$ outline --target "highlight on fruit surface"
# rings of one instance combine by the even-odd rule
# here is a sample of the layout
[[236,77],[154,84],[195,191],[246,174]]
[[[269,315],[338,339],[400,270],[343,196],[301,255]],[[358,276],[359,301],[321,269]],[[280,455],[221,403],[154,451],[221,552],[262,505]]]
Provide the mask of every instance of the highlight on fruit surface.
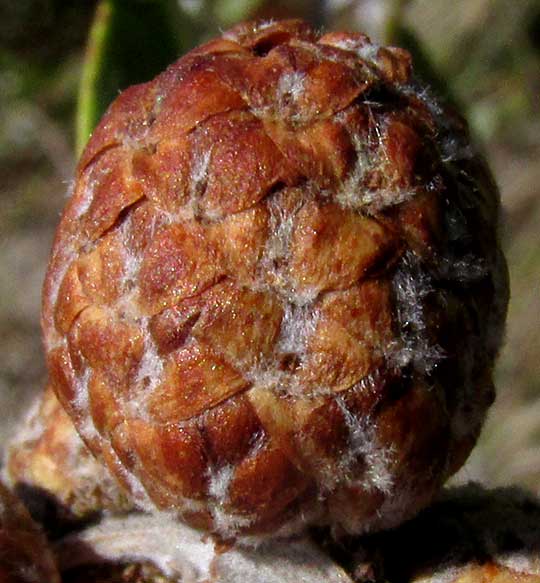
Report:
[[25,419],[21,422],[7,448],[4,472],[6,481],[23,499],[32,512],[33,516],[53,529],[60,529],[91,518],[96,514],[105,511],[125,512],[132,507],[125,495],[103,466],[96,461],[79,436],[71,420],[60,404],[51,388],[47,386],[46,390],[38,398]]
[[60,583],[59,575],[52,554],[45,537],[39,528],[33,521],[23,505],[4,485],[0,483],[0,582],[5,583]]
[[474,484],[465,486],[448,489],[436,502],[411,521],[394,530],[349,542],[347,568],[357,583],[368,583],[381,581],[411,583],[540,583],[540,503],[534,496],[516,488],[501,488],[491,491]]
[[394,526],[423,508],[470,454],[493,396],[492,368],[501,340],[508,297],[506,267],[497,240],[499,195],[488,170],[472,146],[465,123],[414,78],[410,55],[401,49],[378,46],[357,32],[320,34],[301,21],[245,23],[187,54],[154,80],[125,90],[110,107],[80,158],[71,196],[58,229],[45,284],[42,321],[51,385],[90,450],[106,464],[140,508],[171,510],[192,525],[230,539],[291,534],[311,524],[331,525],[335,532],[361,533]]

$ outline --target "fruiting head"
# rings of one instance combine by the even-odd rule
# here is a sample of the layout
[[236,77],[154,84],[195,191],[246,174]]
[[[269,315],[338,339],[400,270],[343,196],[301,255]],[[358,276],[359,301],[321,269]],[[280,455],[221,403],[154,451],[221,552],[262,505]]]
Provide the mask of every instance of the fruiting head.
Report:
[[128,89],[114,102],[96,130],[80,160],[72,194],[58,230],[44,292],[43,326],[51,383],[90,449],[104,461],[141,505],[178,511],[189,523],[228,536],[292,532],[309,523],[325,523],[356,533],[396,524],[427,503],[443,481],[463,463],[475,441],[493,393],[491,371],[500,340],[507,295],[504,264],[496,239],[498,195],[488,172],[472,150],[464,122],[440,104],[412,76],[410,55],[401,49],[380,47],[361,34],[332,33],[321,36],[301,21],[246,23],[186,55],[153,81]]

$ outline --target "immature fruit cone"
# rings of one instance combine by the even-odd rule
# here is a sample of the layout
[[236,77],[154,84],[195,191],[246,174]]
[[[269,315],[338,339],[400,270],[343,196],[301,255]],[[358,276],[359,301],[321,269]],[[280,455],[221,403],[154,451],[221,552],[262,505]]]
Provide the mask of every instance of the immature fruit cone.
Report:
[[286,534],[316,521],[355,533],[394,525],[427,504],[444,479],[463,463],[477,437],[486,410],[493,398],[492,366],[500,341],[507,298],[506,269],[497,243],[498,193],[486,168],[472,150],[464,122],[445,109],[411,78],[410,55],[401,49],[377,47],[361,34],[332,33],[322,36],[300,21],[241,25],[183,57],[153,81],[128,89],[114,102],[96,130],[79,163],[73,193],[58,230],[44,292],[43,325],[51,383],[90,449],[103,460],[142,506],[177,510],[188,523],[228,536],[265,533]]
[[0,483],[0,582],[5,583],[60,583],[59,577],[54,560],[44,535],[33,521],[20,501]]
[[79,436],[71,420],[49,386],[35,404],[33,409],[18,429],[8,448],[6,463],[6,477],[11,486],[24,498],[34,515],[51,528],[68,526],[72,523],[91,518],[95,514],[106,510],[120,512],[128,510],[130,506],[125,496],[105,469],[96,461]]

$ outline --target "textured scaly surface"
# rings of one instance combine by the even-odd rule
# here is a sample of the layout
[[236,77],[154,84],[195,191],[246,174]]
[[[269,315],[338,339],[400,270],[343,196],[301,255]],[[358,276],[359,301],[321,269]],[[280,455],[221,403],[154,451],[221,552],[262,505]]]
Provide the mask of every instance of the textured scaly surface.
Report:
[[498,192],[483,162],[473,151],[464,121],[436,101],[412,76],[410,57],[404,50],[376,46],[361,34],[331,33],[322,36],[300,21],[245,23],[186,55],[151,82],[128,89],[110,107],[82,155],[70,199],[58,230],[44,290],[43,327],[51,384],[92,452],[105,462],[141,507],[174,510],[191,524],[230,537],[290,533],[312,523],[332,525],[337,531],[362,532],[396,525],[428,503],[443,481],[461,466],[475,442],[493,394],[492,367],[500,342],[507,302],[506,268],[497,243]]

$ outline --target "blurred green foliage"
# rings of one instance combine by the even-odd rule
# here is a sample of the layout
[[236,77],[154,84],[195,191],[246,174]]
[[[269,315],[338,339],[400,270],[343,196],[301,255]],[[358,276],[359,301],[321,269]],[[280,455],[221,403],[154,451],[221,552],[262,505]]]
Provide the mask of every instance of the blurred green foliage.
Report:
[[77,153],[81,152],[91,132],[108,106],[121,91],[131,85],[149,80],[194,44],[196,39],[188,17],[180,12],[176,3],[160,0],[105,0],[99,3],[90,32],[81,79],[77,119]]

